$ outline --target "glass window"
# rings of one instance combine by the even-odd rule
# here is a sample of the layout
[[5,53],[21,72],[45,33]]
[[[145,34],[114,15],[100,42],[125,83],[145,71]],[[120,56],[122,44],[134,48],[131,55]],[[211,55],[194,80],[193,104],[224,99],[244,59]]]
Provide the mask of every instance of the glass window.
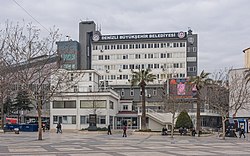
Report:
[[154,88],[153,91],[153,96],[156,96],[157,94],[157,89]]
[[62,101],[53,101],[53,108],[64,108],[64,102]]
[[106,124],[106,116],[97,116],[97,124]]
[[128,110],[128,105],[123,105],[123,110]]
[[114,109],[114,102],[113,101],[109,101],[109,109]]
[[134,89],[130,89],[130,96],[134,96]]
[[74,54],[63,54],[63,59],[66,60],[75,60],[76,59],[76,55]]
[[54,125],[56,123],[58,123],[58,116],[53,116],[53,121]]
[[100,100],[98,101],[94,101],[94,104],[95,108],[106,108],[106,101],[104,100]]
[[80,103],[80,108],[93,108],[93,101],[89,100],[81,100]]
[[86,116],[80,116],[80,124],[88,124],[89,122],[89,116],[88,115]]
[[125,95],[124,90],[125,89],[122,89],[121,94],[122,97],[124,97],[124,93]]
[[103,60],[103,55],[99,55],[98,59],[101,60]]
[[64,108],[76,108],[76,101],[64,101]]

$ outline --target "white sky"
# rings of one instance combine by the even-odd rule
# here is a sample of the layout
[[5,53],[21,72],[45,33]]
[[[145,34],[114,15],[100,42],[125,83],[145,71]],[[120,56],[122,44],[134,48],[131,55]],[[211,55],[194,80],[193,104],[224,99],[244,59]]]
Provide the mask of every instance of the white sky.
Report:
[[[101,25],[102,34],[146,33],[159,32],[170,32],[187,31],[189,26],[193,31],[193,33],[197,33],[199,38],[198,44],[199,54],[198,62],[199,64],[199,71],[212,72],[226,68],[242,68],[244,63],[243,54],[243,49],[250,47],[250,0],[39,0],[0,0],[0,24],[2,25],[8,20],[14,22],[22,22],[23,20],[27,23],[31,22],[40,28],[44,33],[48,33],[42,26],[48,29],[54,27],[59,28],[60,32],[63,36],[69,35],[74,40],[78,40],[78,26],[80,21],[89,20],[94,20],[99,26]],[[39,22],[39,24],[31,17],[19,6],[15,2],[15,1],[20,5]]]

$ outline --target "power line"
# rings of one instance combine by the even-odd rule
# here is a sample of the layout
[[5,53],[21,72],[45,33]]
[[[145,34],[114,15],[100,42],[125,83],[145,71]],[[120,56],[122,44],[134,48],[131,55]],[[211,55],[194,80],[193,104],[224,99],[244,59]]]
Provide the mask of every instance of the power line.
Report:
[[23,7],[18,3],[17,4],[16,0],[13,0],[14,4],[15,3],[22,9],[34,20],[47,31],[50,33],[50,31],[37,20]]

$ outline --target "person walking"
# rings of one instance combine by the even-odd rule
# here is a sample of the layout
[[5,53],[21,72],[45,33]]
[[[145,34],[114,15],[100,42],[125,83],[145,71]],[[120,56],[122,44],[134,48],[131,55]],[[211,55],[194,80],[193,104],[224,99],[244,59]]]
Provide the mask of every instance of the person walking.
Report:
[[245,139],[245,131],[243,125],[241,125],[240,130],[239,134],[240,133],[239,139],[240,137],[241,139],[242,134],[243,135]]
[[127,125],[124,125],[123,130],[123,137],[127,137],[126,130],[127,132]]
[[107,134],[110,135],[112,135],[111,131],[111,127],[112,126],[108,125],[108,130]]
[[57,133],[62,133],[62,127],[60,123],[58,123],[56,129],[57,127]]

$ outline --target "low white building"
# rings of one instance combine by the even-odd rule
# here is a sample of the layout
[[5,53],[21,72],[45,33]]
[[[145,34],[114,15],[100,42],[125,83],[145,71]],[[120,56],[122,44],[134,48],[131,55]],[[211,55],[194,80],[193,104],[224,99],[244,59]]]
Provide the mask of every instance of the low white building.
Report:
[[[89,126],[89,114],[95,114],[97,118],[97,127],[106,127],[110,124],[112,127],[114,124],[114,118],[118,112],[119,96],[115,91],[105,89],[103,90],[98,90],[99,86],[99,79],[100,75],[94,70],[76,70],[72,71],[60,70],[56,76],[52,77],[52,86],[56,87],[58,80],[61,79],[60,85],[57,85],[57,89],[51,101],[50,110],[50,121],[51,129],[55,129],[58,122],[59,122],[63,125],[63,129],[74,129],[78,130],[90,127]],[[64,78],[62,81],[62,74]]]
[[[229,75],[229,88],[230,92],[229,101],[229,106],[233,108],[230,111],[229,116],[232,117],[237,124],[238,127],[243,126],[246,132],[249,132],[250,128],[250,96],[249,92],[250,92],[249,88],[250,82],[248,82],[247,84],[245,75],[246,77],[247,71],[250,69],[246,68],[241,68],[237,69],[234,69],[230,70]],[[238,109],[237,111],[235,110]]]

